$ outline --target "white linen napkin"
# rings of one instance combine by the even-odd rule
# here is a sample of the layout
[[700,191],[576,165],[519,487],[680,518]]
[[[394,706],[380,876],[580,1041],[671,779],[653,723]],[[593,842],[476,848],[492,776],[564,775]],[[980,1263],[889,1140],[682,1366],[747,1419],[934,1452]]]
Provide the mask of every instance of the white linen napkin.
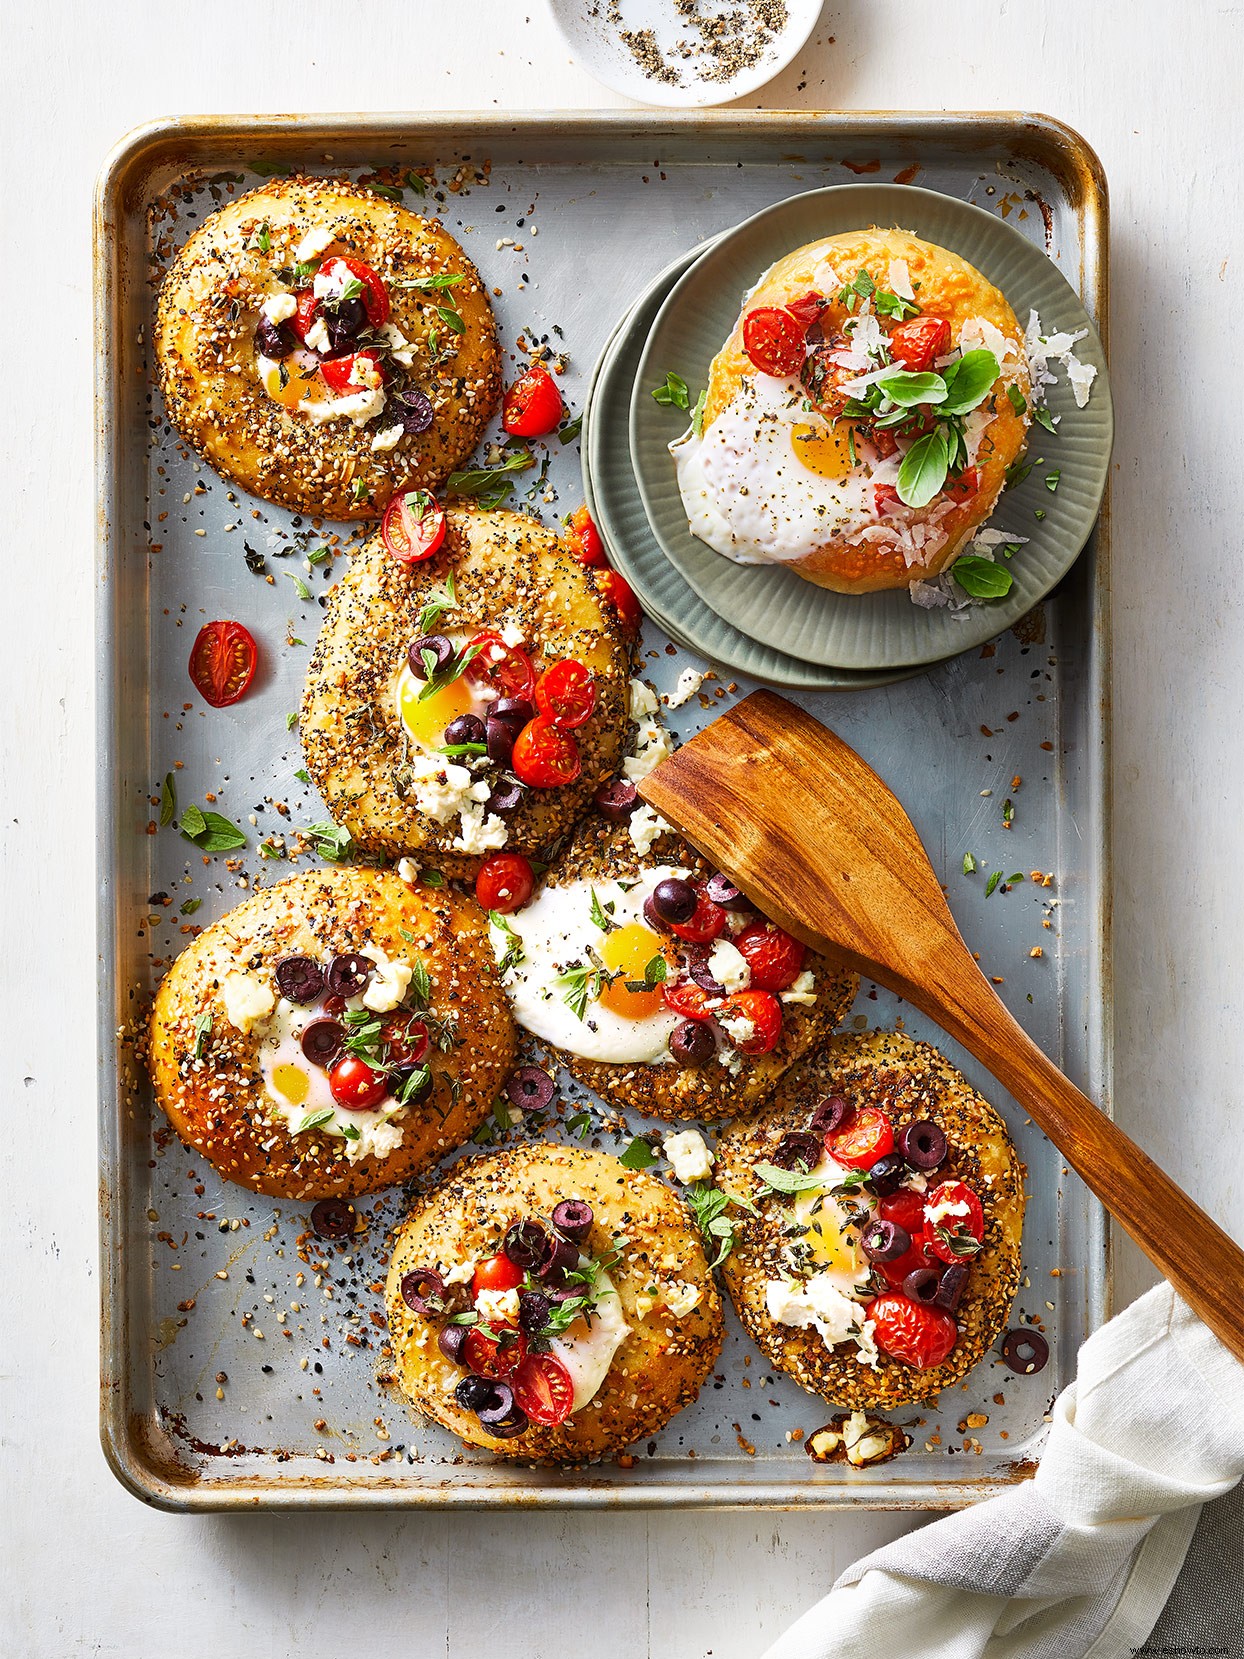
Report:
[[1244,1369],[1164,1283],[1149,1292],[1090,1338],[1081,1349],[1077,1379],[1056,1399],[1050,1436],[1033,1480],[901,1538],[857,1563],[766,1652],[765,1659],[821,1659],[900,1654],[909,1659],[1111,1659],[1140,1646],[1152,1630],[1180,1571],[1204,1502],[1229,1491],[1244,1475]]

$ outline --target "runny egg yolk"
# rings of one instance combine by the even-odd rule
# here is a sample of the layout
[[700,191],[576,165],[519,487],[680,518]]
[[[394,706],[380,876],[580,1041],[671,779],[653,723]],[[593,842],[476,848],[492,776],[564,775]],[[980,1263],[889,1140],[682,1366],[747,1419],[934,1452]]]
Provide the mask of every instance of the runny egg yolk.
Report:
[[865,1277],[853,1229],[844,1228],[845,1215],[831,1195],[814,1191],[797,1199],[795,1209],[798,1224],[807,1229],[802,1239],[817,1270],[828,1273],[840,1279],[845,1287]]
[[619,974],[601,992],[598,1000],[601,1005],[620,1017],[639,1020],[658,1012],[663,1007],[660,986],[650,990],[628,990],[628,981],[643,983],[645,970],[654,957],[664,955],[662,943],[657,934],[639,922],[631,922],[611,931],[601,943],[599,955],[611,974]]
[[434,750],[445,742],[444,734],[447,727],[457,717],[473,712],[475,706],[469,685],[462,675],[422,701],[419,696],[426,682],[404,673],[399,690],[398,698],[400,717],[409,735],[425,749]]
[[278,1064],[273,1070],[271,1080],[273,1087],[292,1105],[300,1105],[307,1099],[310,1084],[308,1074],[299,1067],[288,1063]]
[[302,402],[326,402],[332,394],[319,374],[307,376],[292,360],[285,363],[286,378],[283,386],[281,378],[281,365],[274,362],[263,371],[262,384],[269,397],[286,408],[294,409]]
[[791,429],[791,442],[793,451],[800,464],[810,472],[834,481],[841,481],[849,475],[855,465],[847,425],[827,426],[796,423]]

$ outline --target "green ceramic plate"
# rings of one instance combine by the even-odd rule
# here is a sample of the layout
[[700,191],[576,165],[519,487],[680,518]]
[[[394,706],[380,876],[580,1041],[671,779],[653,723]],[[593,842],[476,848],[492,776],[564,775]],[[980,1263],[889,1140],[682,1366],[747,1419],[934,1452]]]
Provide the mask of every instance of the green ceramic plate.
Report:
[[[1113,418],[1103,347],[1078,297],[1042,249],[998,217],[957,199],[912,187],[883,184],[839,186],[795,196],[761,212],[717,240],[673,286],[649,333],[633,384],[629,423],[632,460],[642,500],[658,543],[683,580],[732,627],[799,660],[861,671],[927,664],[981,644],[1016,622],[1052,589],[1074,562],[1092,531],[1105,489],[1113,434]],[[705,385],[711,360],[732,331],[743,296],[776,260],[808,241],[874,224],[901,226],[966,258],[1002,290],[1023,326],[1035,307],[1047,332],[1090,330],[1075,352],[1099,370],[1087,408],[1077,409],[1064,377],[1048,391],[1051,412],[1062,417],[1057,436],[1035,427],[1028,458],[1041,458],[1023,484],[1003,495],[989,526],[1030,538],[1008,567],[1015,581],[1009,595],[956,614],[914,606],[906,591],[843,596],[815,586],[786,569],[735,564],[691,536],[667,445],[684,430],[676,412],[655,403],[649,392],[673,370],[695,391]],[[1047,488],[1046,477],[1058,470],[1057,490]]]
[[715,665],[728,667],[758,680],[794,689],[817,690],[857,689],[905,678],[910,671],[859,673],[803,663],[771,647],[763,645],[723,621],[689,588],[654,540],[638,490],[625,440],[631,393],[641,352],[653,320],[670,289],[691,263],[701,256],[711,241],[681,257],[654,279],[615,329],[600,355],[584,401],[581,452],[585,501],[609,548],[611,560],[636,590],[646,614],[675,641]]

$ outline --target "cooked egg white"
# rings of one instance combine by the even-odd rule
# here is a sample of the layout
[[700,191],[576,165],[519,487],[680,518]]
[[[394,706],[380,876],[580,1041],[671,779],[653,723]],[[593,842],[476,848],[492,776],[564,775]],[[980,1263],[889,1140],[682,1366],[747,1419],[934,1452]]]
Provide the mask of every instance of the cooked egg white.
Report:
[[[669,1060],[668,1038],[681,1019],[663,1003],[659,985],[636,991],[627,986],[645,981],[646,967],[666,950],[666,942],[643,921],[642,905],[658,883],[669,876],[688,876],[688,871],[664,866],[642,871],[634,883],[578,881],[544,889],[523,910],[505,918],[509,932],[493,924],[489,934],[498,963],[511,959],[503,978],[518,1023],[540,1039],[583,1058],[614,1063],[651,1063]],[[581,1020],[570,1002],[585,973],[594,973],[598,964],[608,975],[618,975],[595,996],[589,993]],[[600,913],[612,926],[603,930],[593,918],[593,893]]]
[[[305,1008],[280,997],[267,1024],[258,1055],[265,1090],[291,1133],[322,1134],[345,1140],[346,1155],[352,1162],[367,1154],[384,1155],[402,1143],[402,1126],[389,1120],[402,1108],[389,1097],[374,1111],[347,1111],[338,1106],[332,1095],[328,1072],[307,1060],[299,1044],[302,1031],[313,1020],[324,1016],[321,1007]],[[350,1007],[362,1007],[361,997],[349,998]],[[323,1112],[332,1114],[317,1122]]]
[[597,1281],[599,1293],[592,1310],[590,1323],[580,1318],[563,1336],[550,1338],[549,1349],[563,1363],[571,1378],[574,1389],[572,1412],[582,1409],[597,1393],[605,1380],[617,1350],[629,1333],[620,1299],[608,1275],[602,1272]]
[[[477,685],[464,672],[428,696],[423,696],[428,681],[405,664],[394,678],[392,693],[398,719],[406,732],[417,746],[427,751],[437,751],[445,742],[445,730],[452,721],[462,715],[472,714],[484,720],[489,706],[498,694],[490,687]],[[447,636],[457,655],[468,643],[469,636],[463,633],[452,633]]]
[[[829,1189],[842,1183],[850,1173],[826,1153],[813,1172],[824,1182],[822,1186],[796,1195],[792,1205],[794,1225],[805,1230],[798,1242],[806,1253],[806,1265],[802,1269],[808,1276],[824,1274],[826,1282],[846,1296],[853,1296],[857,1285],[866,1284],[871,1268],[859,1245],[860,1228],[847,1225],[848,1212]],[[851,1205],[872,1209],[875,1203],[861,1187],[852,1196]]]

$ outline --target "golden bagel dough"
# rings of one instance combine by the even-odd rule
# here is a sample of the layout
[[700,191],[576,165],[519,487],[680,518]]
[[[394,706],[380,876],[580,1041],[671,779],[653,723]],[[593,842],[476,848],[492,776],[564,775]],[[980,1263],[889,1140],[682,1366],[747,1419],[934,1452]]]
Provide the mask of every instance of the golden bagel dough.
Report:
[[[406,1181],[468,1138],[484,1119],[515,1064],[515,1028],[495,970],[483,915],[473,903],[445,889],[412,888],[392,872],[343,866],[295,875],[254,894],[200,934],[175,962],[156,993],[148,1052],[155,1095],[179,1135],[228,1179],[270,1196],[301,1200],[357,1195]],[[458,1045],[445,1054],[433,1043],[427,1060],[434,1078],[432,1094],[394,1117],[403,1128],[403,1142],[387,1155],[347,1160],[344,1139],[309,1131],[294,1137],[264,1088],[258,1058],[262,1027],[244,1035],[230,1023],[219,985],[234,970],[272,986],[274,963],[285,955],[303,953],[323,956],[358,950],[369,943],[395,960],[422,961],[431,979],[430,1011],[456,1021]],[[195,1062],[196,1018],[206,1012],[212,1020],[203,1058]]]
[[[597,702],[590,719],[574,732],[583,762],[580,779],[559,789],[528,789],[518,807],[505,817],[510,831],[503,850],[534,854],[564,835],[585,811],[598,784],[618,772],[628,720],[629,644],[612,605],[598,594],[593,575],[569,555],[555,534],[526,514],[458,508],[449,510],[446,540],[435,556],[421,563],[405,564],[388,554],[379,535],[364,544],[328,597],[325,620],[309,666],[299,726],[308,770],[336,821],[347,825],[359,848],[394,858],[409,854],[454,875],[473,873],[481,858],[452,850],[461,828],[457,814],[442,824],[421,812],[410,790],[403,797],[401,769],[412,746],[395,707],[393,688],[427,600],[453,576],[458,604],[435,624],[433,633],[497,631],[508,621],[522,627],[536,672],[562,657],[578,658],[595,675]],[[499,774],[492,767],[480,776],[494,780]]]
[[[696,1397],[723,1345],[722,1305],[697,1232],[677,1195],[650,1174],[627,1170],[615,1156],[547,1143],[467,1158],[419,1202],[396,1234],[385,1290],[397,1378],[411,1403],[470,1443],[517,1461],[575,1463],[599,1459],[655,1433]],[[558,1427],[533,1426],[514,1439],[496,1439],[453,1398],[453,1386],[467,1374],[438,1351],[436,1325],[412,1312],[400,1297],[401,1277],[416,1267],[444,1267],[497,1253],[506,1230],[517,1217],[546,1218],[564,1198],[582,1198],[591,1205],[595,1220],[585,1247],[589,1255],[607,1255],[617,1234],[623,1239],[621,1261],[609,1271],[630,1327],[596,1396]],[[700,1290],[699,1304],[677,1319],[658,1303],[663,1291],[682,1284]],[[656,1296],[658,1304],[641,1319],[635,1302],[640,1295]]]
[[[160,384],[172,425],[221,473],[257,496],[314,516],[340,520],[378,518],[392,494],[419,487],[435,491],[471,453],[497,404],[501,388],[499,351],[491,305],[475,267],[442,226],[349,181],[285,177],[246,193],[212,213],[179,251],[160,288],[154,339]],[[264,298],[296,285],[278,283],[277,272],[293,267],[295,251],[309,229],[333,227],[336,238],[321,260],[339,254],[362,259],[385,280],[394,324],[418,347],[408,381],[428,393],[437,414],[428,432],[405,436],[394,450],[373,451],[372,439],[393,422],[391,405],[359,428],[346,418],[319,423],[272,400],[257,376],[254,336]],[[465,280],[443,291],[398,287],[402,280],[437,274],[461,275]],[[466,324],[462,336],[451,336],[437,316],[437,304],[452,304]],[[426,335],[436,327],[447,355],[433,366]],[[265,225],[271,246],[265,254],[255,241]]]
[[[743,346],[743,320],[749,311],[766,306],[783,306],[816,290],[832,302],[821,318],[826,339],[840,332],[843,321],[851,315],[837,300],[839,287],[849,285],[863,268],[881,289],[890,288],[889,263],[905,259],[921,315],[941,317],[950,322],[952,346],[958,345],[961,328],[969,319],[984,318],[1017,345],[986,405],[993,412],[976,461],[981,481],[974,495],[948,512],[940,522],[944,537],[924,563],[909,566],[901,550],[857,537],[835,539],[801,561],[782,564],[810,582],[846,594],[905,587],[914,580],[935,577],[952,561],[964,539],[990,516],[1003,486],[1006,470],[1024,448],[1029,417],[1017,414],[1006,394],[1006,384],[1014,384],[1027,402],[1031,388],[1023,331],[1005,297],[978,271],[958,255],[898,229],[872,229],[835,235],[799,248],[773,265],[746,300],[733,333],[711,364],[704,417],[706,431],[738,393],[743,379],[757,373]],[[925,522],[938,510],[940,496],[922,510],[901,509],[910,522]],[[894,320],[881,318],[882,327],[892,332]],[[841,280],[827,279],[826,263]]]
[[[569,1072],[613,1107],[628,1106],[644,1114],[671,1120],[704,1120],[734,1117],[766,1101],[790,1067],[829,1036],[854,1002],[859,978],[808,951],[804,966],[814,972],[817,1001],[810,1006],[786,1003],[780,1041],[770,1053],[741,1057],[741,1068],[735,1076],[715,1060],[704,1067],[684,1069],[676,1064],[614,1063],[584,1058],[560,1049],[553,1051]],[[579,880],[611,881],[636,875],[639,866],[674,865],[710,874],[713,867],[676,835],[661,836],[641,861],[625,827],[615,828],[596,818],[586,820],[564,855],[546,877],[547,886],[561,886]]]
[[[960,1380],[979,1363],[1005,1325],[1020,1280],[1024,1170],[1000,1116],[933,1047],[895,1032],[877,1032],[837,1037],[785,1079],[772,1102],[754,1117],[730,1128],[718,1143],[715,1183],[759,1204],[759,1218],[732,1211],[740,1220],[733,1251],[721,1268],[727,1289],[742,1322],[772,1364],[827,1401],[853,1410],[886,1409],[930,1397]],[[984,1247],[975,1257],[955,1318],[960,1329],[957,1343],[941,1366],[918,1371],[882,1353],[876,1371],[858,1361],[853,1342],[828,1348],[815,1328],[800,1329],[776,1322],[767,1311],[765,1289],[771,1279],[785,1277],[780,1260],[790,1219],[790,1199],[769,1192],[754,1172],[755,1163],[769,1160],[785,1132],[804,1129],[820,1100],[839,1094],[854,1105],[884,1108],[897,1131],[912,1121],[932,1120],[948,1137],[948,1157],[939,1170],[928,1172],[929,1191],[944,1179],[963,1179],[981,1198],[985,1221]]]

